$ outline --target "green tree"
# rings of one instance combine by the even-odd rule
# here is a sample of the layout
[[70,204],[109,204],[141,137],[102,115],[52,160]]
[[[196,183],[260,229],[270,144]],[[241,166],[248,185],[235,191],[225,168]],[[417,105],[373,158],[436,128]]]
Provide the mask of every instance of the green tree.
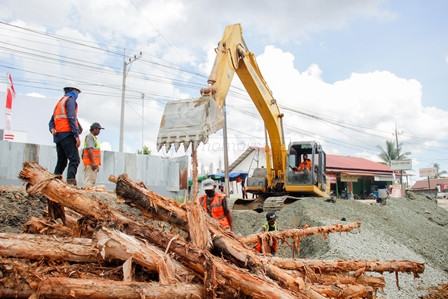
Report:
[[401,142],[398,146],[398,150],[395,146],[395,145],[394,141],[390,140],[386,140],[386,147],[384,148],[379,145],[376,146],[381,150],[381,152],[378,156],[383,162],[385,164],[389,166],[391,165],[391,161],[396,160],[404,160],[408,158],[411,154],[411,152],[401,153],[402,151],[402,146]]
[[151,155],[151,151],[147,146],[143,146],[143,149],[142,150],[138,150],[137,153],[140,154],[147,155]]
[[433,166],[435,169],[436,167],[436,174],[435,178],[437,178],[446,177],[447,173],[447,171],[443,170],[440,169],[440,165],[438,163],[434,163]]

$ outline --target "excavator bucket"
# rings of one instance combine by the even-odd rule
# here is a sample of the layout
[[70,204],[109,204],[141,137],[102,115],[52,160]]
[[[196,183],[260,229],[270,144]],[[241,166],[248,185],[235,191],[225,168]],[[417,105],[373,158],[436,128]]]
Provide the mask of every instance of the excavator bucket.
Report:
[[223,128],[224,121],[224,117],[222,112],[215,100],[212,97],[204,96],[199,98],[184,100],[179,100],[171,101],[166,104],[160,125],[157,141],[157,147],[159,151],[164,145],[167,152],[173,144],[177,152],[182,143],[186,151],[191,143],[196,148],[201,143],[207,143],[209,135],[214,133]]

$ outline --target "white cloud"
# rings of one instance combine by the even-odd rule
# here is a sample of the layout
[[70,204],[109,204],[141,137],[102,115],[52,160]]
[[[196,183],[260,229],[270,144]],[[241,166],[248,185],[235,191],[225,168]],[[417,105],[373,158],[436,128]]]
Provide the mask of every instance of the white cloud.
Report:
[[[17,84],[18,93],[46,97],[44,111],[51,111],[62,93],[61,87],[69,77],[84,85],[78,101],[84,126],[96,120],[108,129],[101,133],[101,141],[117,151],[120,126],[122,71],[122,52],[124,47],[128,56],[143,51],[143,58],[132,63],[126,82],[125,135],[125,151],[135,152],[140,146],[144,129],[144,143],[155,153],[155,144],[164,102],[169,99],[197,97],[201,83],[206,86],[206,79],[214,60],[216,43],[221,37],[225,24],[242,23],[245,39],[265,46],[257,59],[264,77],[282,109],[287,140],[316,139],[323,143],[327,152],[374,157],[377,151],[376,146],[394,138],[392,134],[397,124],[406,149],[421,155],[428,164],[429,150],[442,146],[448,132],[447,111],[434,107],[425,107],[422,103],[422,84],[417,80],[400,75],[400,71],[381,69],[352,72],[349,76],[328,82],[324,79],[329,70],[317,61],[310,61],[308,66],[299,68],[300,51],[291,51],[305,38],[310,38],[314,33],[330,30],[336,34],[339,29],[345,29],[358,20],[374,19],[383,24],[394,20],[397,16],[387,8],[383,0],[345,1],[332,4],[327,1],[301,1],[289,0],[278,2],[263,0],[215,2],[212,10],[206,0],[109,1],[43,1],[5,0],[0,11],[2,21],[41,32],[65,36],[79,43],[90,44],[89,48],[38,34],[9,28],[1,28],[2,42],[35,50],[33,55],[19,55],[14,51],[0,51],[1,61],[13,60],[16,67],[25,70],[22,81]],[[244,89],[236,77],[229,97],[229,138],[236,149],[242,144],[264,144],[263,123],[250,100],[236,88]],[[203,150],[200,157],[204,166],[222,156],[222,151]],[[144,93],[145,112],[142,126],[142,93]],[[221,136],[217,134],[212,139],[215,145],[221,142]],[[56,63],[58,59],[70,59],[72,63]],[[325,47],[331,47],[331,41],[321,40]],[[53,63],[41,56],[54,56]],[[311,118],[292,110],[315,116]],[[186,83],[192,77],[195,85]],[[205,74],[203,79],[193,73]],[[347,52],[346,65],[351,60]],[[108,50],[98,52],[95,47]],[[336,61],[332,67],[341,66]],[[436,160],[443,155],[433,155]],[[233,158],[240,152],[235,150]],[[176,80],[185,84],[175,84]]]

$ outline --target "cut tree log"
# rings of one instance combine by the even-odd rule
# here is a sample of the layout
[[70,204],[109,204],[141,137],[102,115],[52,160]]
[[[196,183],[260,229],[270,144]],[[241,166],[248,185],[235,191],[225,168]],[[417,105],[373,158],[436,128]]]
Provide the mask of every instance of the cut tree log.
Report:
[[91,239],[52,236],[48,235],[18,234],[0,233],[0,256],[5,257],[25,258],[34,260],[46,257],[55,260],[64,260],[74,262],[82,262],[86,263],[91,262],[95,262],[100,259],[99,250],[93,247]]
[[342,284],[324,285],[315,284],[313,287],[316,291],[324,295],[329,298],[371,298],[374,291],[372,287],[363,285],[346,285]]
[[[285,288],[296,292],[305,289],[305,282],[300,278],[295,278],[274,265],[267,263],[263,263],[261,259],[253,250],[241,243],[233,233],[227,231],[208,215],[204,212],[205,218],[208,229],[213,236],[213,246],[225,254],[240,266],[249,268],[254,273],[260,272],[265,274]],[[112,181],[116,182],[116,193],[126,204],[139,209],[144,215],[150,213],[150,218],[162,220],[181,229],[189,230],[189,225],[186,214],[185,207],[181,207],[176,203],[145,188],[133,182],[125,175],[121,175],[117,178],[111,178]]]
[[190,225],[188,227],[189,236],[194,244],[199,248],[203,250],[207,250],[212,247],[212,243],[210,234],[209,230],[205,229],[206,225],[205,213],[203,213],[202,207],[194,201],[190,201],[185,204],[186,209],[187,213],[187,221]]
[[279,239],[293,238],[292,239],[305,237],[305,236],[322,234],[325,239],[327,234],[337,232],[348,232],[360,227],[360,221],[347,224],[335,224],[327,226],[315,227],[309,227],[298,229],[281,230],[279,231],[263,232],[240,237],[240,241],[248,245],[252,245],[259,241],[260,238],[265,235]]
[[268,259],[264,257],[265,262],[270,262],[283,269],[303,271],[308,271],[311,269],[318,273],[341,273],[345,272],[356,271],[359,275],[367,271],[380,273],[387,272],[394,272],[413,273],[417,275],[424,272],[424,263],[413,262],[404,260],[400,261],[389,261],[383,262],[376,260],[322,260],[300,259],[287,259],[274,257]]
[[[66,185],[37,164],[30,162],[25,162],[20,177],[31,185],[29,189],[30,193],[40,192],[51,200],[62,204],[80,213],[104,227],[111,226],[127,234],[147,241],[159,247],[166,252],[174,253],[181,263],[200,275],[204,281],[207,290],[202,293],[209,297],[213,296],[219,285],[241,291],[248,296],[259,298],[323,298],[332,294],[359,294],[364,293],[372,295],[373,287],[365,284],[352,284],[324,285],[319,283],[305,284],[303,279],[307,276],[293,275],[291,271],[279,267],[273,262],[276,258],[267,259],[258,255],[244,244],[232,233],[226,231],[207,215],[205,217],[205,226],[211,234],[215,253],[227,259],[216,256],[192,243],[188,243],[181,235],[175,235],[168,233],[162,229],[112,207],[103,202],[84,196],[77,190]],[[117,181],[117,194],[130,205],[135,206],[152,218],[162,220],[185,231],[192,225],[187,216],[186,206],[180,206],[158,195],[158,200],[153,200],[146,189],[142,186],[131,182],[126,176],[120,176]],[[353,275],[357,277],[369,270],[365,267],[357,269]],[[137,195],[137,204],[132,197],[128,198],[129,194]],[[149,207],[149,211],[139,205],[139,201]],[[318,265],[316,269],[310,268],[311,272],[320,273]],[[126,187],[120,191],[119,185]],[[301,267],[294,270],[301,271]],[[402,270],[406,268],[395,267]],[[193,222],[197,219],[193,216]]]
[[100,252],[103,258],[110,258],[119,259],[125,261],[129,259],[151,271],[159,273],[159,279],[160,283],[164,283],[191,282],[196,274],[175,260],[172,260],[170,256],[154,245],[139,240],[132,236],[127,235],[119,231],[105,228],[101,228],[95,232],[93,239],[93,244]]
[[323,274],[316,273],[312,270],[303,272],[293,271],[292,274],[301,277],[305,279],[305,281],[319,284],[326,285],[341,284],[354,285],[358,284],[371,286],[375,290],[380,289],[385,287],[386,283],[384,277],[380,276],[371,276],[364,274],[358,276],[354,274],[345,273]]
[[[41,234],[63,236],[70,236],[74,237],[79,235],[78,230],[74,230],[66,225],[59,219],[56,220],[47,218],[40,218],[32,216],[28,221],[24,224],[23,229],[25,233],[36,234]],[[68,221],[65,222],[68,223]]]
[[132,282],[123,282],[108,280],[78,279],[55,277],[49,277],[42,280],[36,293],[33,294],[29,299],[45,298],[54,299],[65,298],[69,299],[76,298],[103,299],[130,299],[153,298],[201,298],[204,291],[202,285],[181,283],[173,284],[144,283]]
[[33,194],[39,192],[51,199],[64,205],[83,215],[101,222],[105,227],[108,222],[112,222],[115,227],[124,232],[131,235],[139,236],[160,247],[173,252],[180,258],[181,262],[200,274],[204,275],[204,264],[207,259],[211,259],[216,267],[216,273],[221,277],[220,284],[225,284],[250,296],[261,298],[296,298],[300,296],[304,298],[311,297],[305,292],[316,293],[312,290],[299,291],[295,294],[278,286],[274,283],[259,277],[255,274],[235,267],[230,267],[220,258],[214,256],[182,240],[177,236],[170,235],[157,227],[141,221],[141,220],[109,206],[105,203],[83,195],[75,188],[71,187],[53,176],[44,168],[33,162],[24,162],[24,167],[18,176],[33,186],[27,190]]

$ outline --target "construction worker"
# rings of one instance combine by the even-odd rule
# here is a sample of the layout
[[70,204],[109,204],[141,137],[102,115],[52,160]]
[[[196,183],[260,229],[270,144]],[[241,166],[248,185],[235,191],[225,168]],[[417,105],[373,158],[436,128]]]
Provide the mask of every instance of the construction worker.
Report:
[[67,183],[74,185],[76,185],[76,175],[80,160],[78,149],[80,145],[80,140],[79,136],[82,132],[82,128],[78,120],[77,114],[78,110],[77,98],[81,91],[80,89],[75,87],[70,83],[63,88],[64,92],[64,96],[58,101],[55,107],[49,123],[49,129],[56,144],[57,158],[57,162],[55,167],[54,174],[62,174],[67,166],[67,159],[69,162],[67,172]]
[[308,158],[307,154],[303,154],[303,160],[301,164],[295,169],[299,172],[309,172],[311,169],[311,162]]
[[233,231],[233,220],[230,211],[228,207],[227,200],[225,195],[217,192],[215,192],[216,185],[213,179],[207,179],[203,181],[203,188],[206,193],[199,197],[199,202],[203,208],[203,210],[209,214],[213,218],[225,229]]
[[83,163],[85,167],[84,170],[84,187],[93,187],[96,181],[96,179],[101,163],[101,159],[100,144],[96,136],[99,135],[100,131],[104,129],[99,123],[95,122],[90,126],[90,133],[85,137],[84,146],[82,157]]
[[[268,212],[266,215],[266,222],[256,233],[273,231],[278,231],[278,227],[277,216],[274,212]],[[278,242],[276,238],[270,238],[269,242],[269,246],[270,252],[274,257],[278,251]],[[260,241],[255,244],[256,251],[261,253],[262,251],[262,246]]]

